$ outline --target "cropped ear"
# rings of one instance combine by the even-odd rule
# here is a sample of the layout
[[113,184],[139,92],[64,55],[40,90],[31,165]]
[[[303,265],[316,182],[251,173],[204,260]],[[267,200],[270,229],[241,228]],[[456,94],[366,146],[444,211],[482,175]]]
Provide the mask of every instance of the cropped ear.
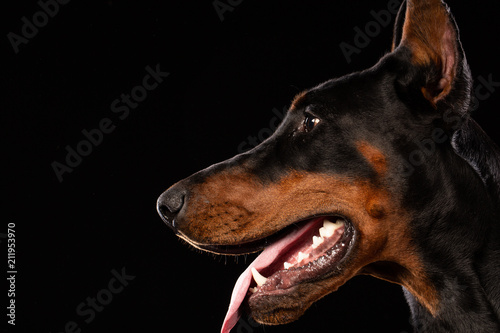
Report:
[[393,31],[393,35],[392,50],[393,51],[401,42],[403,32],[403,28],[405,20],[406,10],[406,1],[403,1],[399,9],[396,19]]
[[436,109],[439,102],[456,103],[455,99],[459,99],[461,106],[467,108],[470,101],[470,89],[472,82],[469,69],[462,48],[459,38],[459,33],[455,21],[446,4],[439,0],[407,0],[402,4],[396,20],[396,24],[394,28],[393,51],[403,48],[410,51],[409,61],[413,67],[424,73],[424,79],[420,88],[423,97],[429,101],[432,106]]

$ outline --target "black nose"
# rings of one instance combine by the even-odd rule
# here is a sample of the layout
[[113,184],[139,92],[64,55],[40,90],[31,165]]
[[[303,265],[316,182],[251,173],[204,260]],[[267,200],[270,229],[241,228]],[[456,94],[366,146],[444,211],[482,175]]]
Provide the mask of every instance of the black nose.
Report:
[[167,190],[161,194],[157,201],[157,210],[160,216],[166,224],[175,230],[177,229],[176,220],[177,215],[181,210],[184,204],[185,198],[185,190],[174,187]]

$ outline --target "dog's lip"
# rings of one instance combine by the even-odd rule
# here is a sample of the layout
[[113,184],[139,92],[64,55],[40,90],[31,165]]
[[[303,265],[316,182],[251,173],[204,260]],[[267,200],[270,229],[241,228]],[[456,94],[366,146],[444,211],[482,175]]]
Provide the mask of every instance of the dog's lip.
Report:
[[228,245],[221,245],[198,243],[189,238],[179,231],[176,233],[179,237],[198,249],[221,255],[234,255],[236,256],[246,254],[255,253],[261,251],[270,245],[303,227],[312,221],[320,218],[322,219],[329,216],[333,216],[343,218],[343,217],[336,215],[321,214],[319,215],[314,215],[291,224],[279,230],[268,236],[247,242]]
[[[329,241],[325,241],[326,246],[315,254],[311,259],[301,263],[297,263],[289,268],[279,267],[285,264],[278,258],[269,266],[261,271],[265,275],[269,275],[265,284],[260,287],[254,289],[253,294],[249,297],[257,297],[263,294],[270,294],[281,293],[278,291],[290,289],[302,283],[326,278],[337,272],[335,270],[347,255],[353,243],[354,237],[354,228],[347,220],[343,219],[343,226],[341,234]],[[284,282],[290,280],[290,276],[294,277],[301,276],[298,278],[292,278],[292,281]]]
[[[347,256],[348,257],[355,241],[356,230],[352,224],[346,217],[337,214],[316,216],[301,223],[301,228],[293,230],[286,234],[268,247],[255,259],[241,275],[235,285],[230,304],[221,332],[228,333],[237,322],[241,314],[241,306],[245,299],[250,300],[249,296],[249,288],[254,282],[251,271],[253,268],[259,271],[264,271],[269,270],[269,267],[275,267],[277,261],[281,264],[281,258],[286,251],[289,251],[290,245],[307,235],[310,235],[310,231],[318,227],[318,223],[322,221],[328,216],[342,219],[345,223],[345,228],[343,234],[349,236],[349,241],[341,257],[336,259],[334,263],[338,268]],[[299,279],[284,289],[271,290],[264,288],[256,292],[250,296],[256,298],[260,296],[276,296],[280,294],[291,293],[296,289],[295,287],[303,283],[309,283],[313,280],[319,280],[329,278],[334,272],[323,271],[313,278],[309,278],[304,280]],[[275,276],[283,270],[279,270],[269,277],[280,278]],[[329,267],[334,271],[336,267]]]
[[239,244],[231,245],[218,245],[198,243],[186,236],[182,232],[178,232],[177,236],[184,240],[191,245],[198,249],[220,255],[232,255],[236,256],[258,252],[264,249],[268,244],[272,243],[272,239],[277,238],[275,235],[254,241]]

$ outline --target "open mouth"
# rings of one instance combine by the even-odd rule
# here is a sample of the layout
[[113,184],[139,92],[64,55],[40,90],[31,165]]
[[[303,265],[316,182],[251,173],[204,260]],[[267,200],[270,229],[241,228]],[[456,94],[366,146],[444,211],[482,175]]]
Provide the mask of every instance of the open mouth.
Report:
[[250,303],[261,303],[270,297],[291,294],[298,285],[328,278],[340,272],[342,264],[353,246],[355,238],[355,231],[353,225],[345,218],[337,216],[323,216],[303,221],[300,225],[285,233],[265,247],[264,251],[256,258],[240,276],[234,287],[228,311],[225,318],[221,332],[228,333],[237,323],[241,314],[242,304],[246,301]]

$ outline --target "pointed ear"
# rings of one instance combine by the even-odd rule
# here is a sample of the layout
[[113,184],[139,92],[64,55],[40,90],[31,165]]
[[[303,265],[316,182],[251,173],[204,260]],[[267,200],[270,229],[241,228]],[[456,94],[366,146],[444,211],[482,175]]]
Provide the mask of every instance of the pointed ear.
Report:
[[403,1],[399,9],[396,19],[393,31],[392,51],[394,51],[397,46],[401,43],[406,12],[406,1]]
[[424,72],[425,79],[420,88],[423,97],[429,101],[433,107],[437,108],[438,102],[447,100],[451,102],[450,98],[469,93],[471,82],[468,66],[459,39],[459,34],[454,19],[450,13],[448,7],[440,0],[407,0],[402,5],[398,14],[394,30],[393,51],[402,48],[409,50],[411,55],[409,60],[411,65]]

